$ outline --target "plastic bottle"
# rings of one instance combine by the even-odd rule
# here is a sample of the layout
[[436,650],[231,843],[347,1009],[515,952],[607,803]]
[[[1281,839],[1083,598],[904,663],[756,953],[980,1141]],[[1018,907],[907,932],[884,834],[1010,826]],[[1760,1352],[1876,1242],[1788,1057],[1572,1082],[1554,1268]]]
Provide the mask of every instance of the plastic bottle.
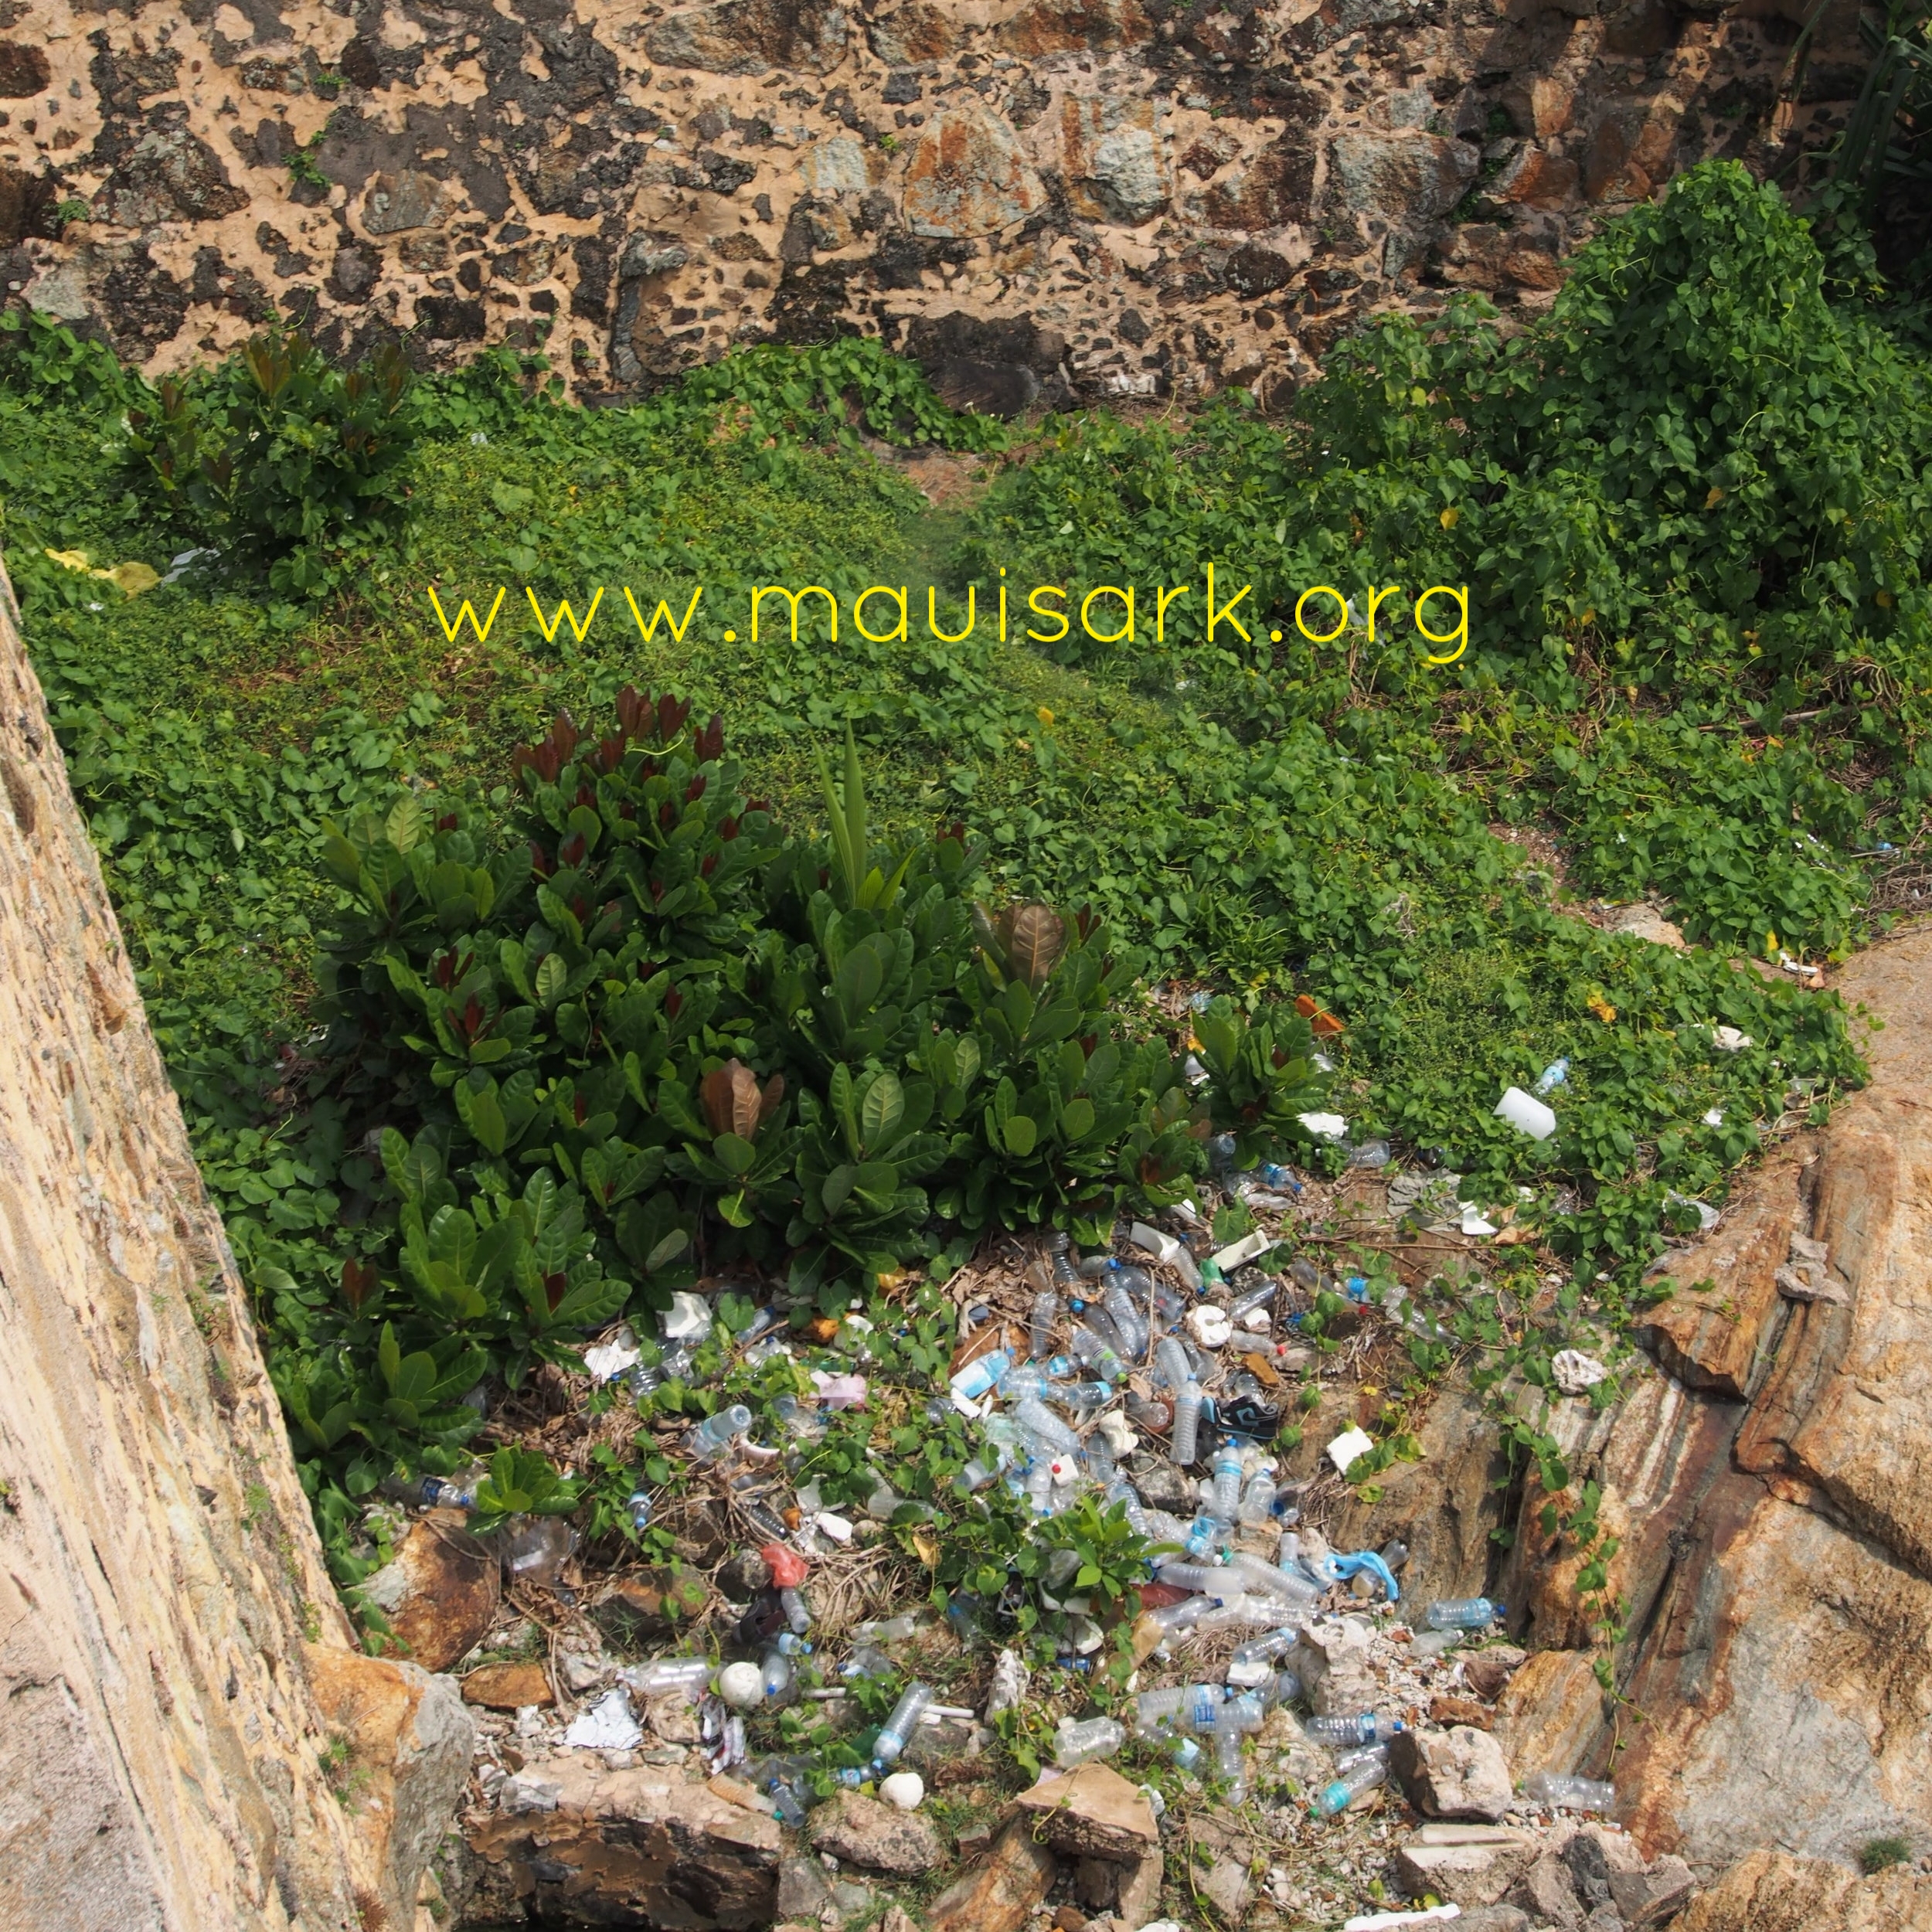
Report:
[[1300,1639],[1298,1630],[1285,1627],[1243,1643],[1233,1652],[1233,1661],[1236,1665],[1248,1666],[1270,1664],[1293,1649]]
[[1146,1356],[1149,1336],[1148,1322],[1134,1303],[1131,1281],[1140,1271],[1121,1267],[1109,1277],[1103,1298],[1103,1304],[1131,1360],[1140,1361]]
[[1035,1295],[1031,1310],[1029,1336],[1031,1356],[1036,1360],[1051,1353],[1053,1334],[1060,1317],[1060,1297],[1050,1289],[1043,1289]]
[[1386,1781],[1387,1763],[1380,1758],[1368,1758],[1351,1767],[1349,1770],[1328,1784],[1316,1799],[1311,1808],[1316,1816],[1331,1818],[1346,1809],[1357,1797]]
[[1104,1407],[1114,1399],[1114,1386],[1105,1380],[1077,1381],[1056,1388],[1055,1398],[1063,1405],[1083,1411]]
[[648,1492],[640,1488],[633,1492],[627,1499],[625,1509],[634,1532],[641,1536],[648,1526],[652,1514],[652,1499]]
[[1306,1734],[1315,1742],[1336,1748],[1386,1742],[1406,1728],[1402,1721],[1376,1713],[1366,1712],[1356,1714],[1311,1716],[1304,1726]]
[[1241,1499],[1243,1461],[1240,1445],[1231,1438],[1225,1438],[1215,1455],[1213,1468],[1213,1508],[1214,1514],[1223,1521],[1232,1522],[1237,1516]]
[[774,1815],[783,1823],[795,1829],[802,1828],[807,1820],[807,1810],[796,1784],[784,1780],[773,1779],[767,1788],[772,1803]]
[[1188,1557],[1198,1561],[1217,1550],[1226,1540],[1230,1526],[1209,1512],[1203,1511],[1192,1522],[1182,1542]]
[[1012,1418],[1021,1430],[1029,1452],[1038,1459],[1043,1451],[1077,1454],[1080,1445],[1078,1435],[1036,1396],[1026,1398],[1015,1405]]
[[1253,1289],[1236,1298],[1230,1305],[1228,1311],[1231,1321],[1238,1325],[1244,1317],[1255,1310],[1266,1306],[1272,1301],[1277,1292],[1277,1286],[1272,1280],[1264,1286]]
[[787,1630],[778,1633],[773,1641],[774,1647],[785,1656],[809,1655],[814,1648],[811,1642],[792,1631]]
[[1100,1717],[1072,1723],[1063,1722],[1056,1732],[1055,1743],[1055,1764],[1061,1768],[1069,1768],[1087,1762],[1112,1756],[1127,1740],[1125,1728],[1112,1718]]
[[1157,1379],[1162,1386],[1179,1391],[1192,1378],[1192,1369],[1182,1344],[1173,1336],[1165,1336],[1155,1347],[1154,1361]]
[[1087,1475],[1104,1489],[1111,1484],[1115,1476],[1115,1459],[1111,1444],[1104,1430],[1096,1428],[1087,1436],[1081,1456]]
[[1125,1398],[1124,1408],[1128,1421],[1137,1427],[1151,1433],[1162,1434],[1172,1427],[1172,1406],[1165,1402],[1140,1396],[1130,1388]]
[[851,1634],[860,1641],[883,1644],[907,1641],[917,1633],[920,1621],[910,1613],[903,1613],[888,1618],[866,1621],[853,1627]]
[[1131,1482],[1117,1473],[1107,1488],[1106,1498],[1110,1505],[1118,1502],[1128,1523],[1138,1535],[1150,1541],[1155,1539],[1147,1514],[1138,1495]]
[[1524,1794],[1537,1803],[1575,1810],[1607,1811],[1614,1805],[1616,1794],[1612,1783],[1541,1770],[1525,1781]]
[[794,1672],[790,1659],[775,1645],[765,1653],[761,1661],[761,1679],[766,1701],[774,1703],[788,1701],[787,1694],[794,1689]]
[[1215,1747],[1217,1772],[1226,1788],[1225,1794],[1228,1802],[1239,1804],[1246,1797],[1247,1786],[1243,1733],[1235,1728],[1219,1728],[1215,1733]]
[[1171,1328],[1182,1319],[1188,1306],[1185,1296],[1169,1284],[1162,1281],[1155,1284],[1152,1291],[1152,1318],[1155,1325],[1164,1328]]
[[872,1644],[862,1643],[855,1648],[838,1671],[839,1676],[849,1679],[890,1675],[896,1667],[884,1652]]
[[886,1723],[874,1741],[873,1764],[875,1769],[882,1769],[898,1760],[934,1696],[931,1686],[916,1680],[903,1690]]
[[1481,1597],[1467,1600],[1439,1600],[1431,1602],[1426,1609],[1423,1620],[1427,1627],[1431,1630],[1477,1629],[1485,1626],[1503,1614],[1503,1606]]
[[1535,1083],[1532,1091],[1538,1097],[1546,1096],[1564,1083],[1570,1068],[1570,1061],[1566,1056],[1559,1058],[1545,1068]]
[[1072,1250],[1069,1237],[1061,1231],[1049,1235],[1047,1244],[1052,1273],[1056,1284],[1078,1293],[1081,1281],[1078,1253]]
[[1162,1607],[1147,1614],[1170,1637],[1193,1628],[1211,1605],[1209,1599],[1196,1594],[1176,1604]]
[[1250,1478],[1243,1492],[1237,1512],[1237,1522],[1249,1525],[1262,1523],[1270,1520],[1276,1494],[1276,1485],[1273,1471],[1265,1467]]
[[680,1693],[696,1700],[709,1683],[712,1667],[706,1659],[658,1658],[620,1672],[617,1679],[634,1696],[646,1699]]
[[1174,1738],[1168,1748],[1168,1754],[1177,1767],[1183,1772],[1192,1772],[1197,1767],[1202,1755],[1199,1744],[1191,1736],[1182,1735]]
[[1201,1386],[1190,1377],[1182,1386],[1175,1403],[1172,1439],[1172,1458],[1175,1465],[1185,1468],[1195,1461],[1198,1447],[1197,1434],[1204,1396]]
[[1087,1322],[1083,1322],[1073,1332],[1070,1345],[1072,1353],[1096,1374],[1111,1384],[1125,1381],[1128,1369],[1115,1349]]
[[1143,1733],[1162,1727],[1179,1724],[1192,1695],[1189,1686],[1172,1686],[1141,1693],[1135,1700],[1135,1728]]
[[801,1590],[795,1587],[788,1587],[780,1590],[779,1599],[791,1634],[801,1635],[811,1627],[811,1614]]
[[1226,1572],[1219,1566],[1163,1557],[1159,1563],[1157,1580],[1179,1589],[1218,1595],[1230,1580]]
[[973,1401],[998,1386],[1012,1366],[1011,1355],[1005,1350],[992,1350],[968,1363],[952,1378],[950,1385],[956,1394]]
[[687,1452],[693,1461],[709,1460],[723,1453],[740,1437],[750,1430],[753,1419],[750,1409],[741,1403],[719,1411],[694,1427],[686,1436]]

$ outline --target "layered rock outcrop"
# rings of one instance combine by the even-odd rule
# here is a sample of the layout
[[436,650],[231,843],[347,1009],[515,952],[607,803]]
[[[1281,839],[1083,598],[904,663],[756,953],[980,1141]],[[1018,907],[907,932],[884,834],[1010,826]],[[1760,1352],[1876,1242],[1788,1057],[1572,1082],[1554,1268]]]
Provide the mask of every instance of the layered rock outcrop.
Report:
[[0,283],[9,294],[103,329],[126,354],[162,369],[219,352],[272,315],[295,319],[346,353],[400,330],[427,362],[458,359],[485,342],[540,340],[581,396],[631,394],[738,342],[866,330],[920,355],[957,399],[978,406],[1195,394],[1236,383],[1277,399],[1361,312],[1471,286],[1533,308],[1560,284],[1563,258],[1597,218],[1711,153],[1764,165],[1837,125],[1859,85],[1855,3],[1832,0],[1799,77],[1785,71],[1810,0],[712,0],[684,5],[577,0],[0,0]]
[[471,1723],[452,1683],[355,1651],[327,1574],[226,1242],[196,1171],[179,1108],[149,1032],[97,865],[15,628],[10,587],[0,571],[0,1925],[79,1932],[354,1932],[413,1923],[417,1883],[469,1771]]
[[1786,1855],[1728,1882],[1726,1917],[1711,1905],[1700,1925],[1757,1924],[1787,1879],[1812,1903],[1777,1924],[1889,1923],[1876,1900],[1917,1894],[1907,1875],[1854,1890],[1850,1869],[1873,1840],[1900,1838],[1916,1857],[1932,1850],[1932,928],[1856,957],[1838,976],[1838,991],[1886,1019],[1867,1045],[1875,1077],[1819,1131],[1788,1144],[1744,1182],[1719,1228],[1672,1262],[1678,1293],[1651,1313],[1640,1335],[1658,1362],[1601,1413],[1579,1400],[1560,1406],[1554,1426],[1577,1481],[1602,1485],[1604,1526],[1620,1539],[1609,1581],[1627,1607],[1612,1705],[1592,1675],[1589,1619],[1576,1591],[1577,1560],[1539,1526],[1540,1496],[1515,1492],[1506,1505],[1516,1536],[1506,1558],[1489,1544],[1504,1509],[1476,1505],[1500,1468],[1492,1428],[1466,1399],[1439,1406],[1424,1440],[1430,1459],[1391,1479],[1383,1503],[1344,1526],[1351,1546],[1406,1530],[1416,1552],[1408,1586],[1421,1597],[1493,1592],[1535,1652],[1500,1696],[1494,1726],[1519,1776],[1539,1768],[1615,1776],[1623,1818],[1651,1852],[1678,1852],[1706,1876],[1758,1851]]

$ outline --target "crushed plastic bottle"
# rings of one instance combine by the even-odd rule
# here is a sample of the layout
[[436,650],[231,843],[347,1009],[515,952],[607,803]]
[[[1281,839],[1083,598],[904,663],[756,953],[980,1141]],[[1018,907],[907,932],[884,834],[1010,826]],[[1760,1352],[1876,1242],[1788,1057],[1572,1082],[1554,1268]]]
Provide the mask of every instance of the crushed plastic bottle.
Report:
[[1359,1763],[1324,1788],[1311,1808],[1316,1816],[1330,1818],[1346,1810],[1356,1798],[1386,1782],[1388,1768],[1386,1760],[1372,1757]]
[[1505,1607],[1482,1597],[1468,1600],[1437,1600],[1428,1604],[1423,1618],[1427,1628],[1438,1631],[1455,1629],[1465,1630],[1481,1628],[1503,1616]]
[[723,1453],[750,1428],[753,1419],[750,1409],[743,1404],[735,1404],[704,1420],[689,1431],[686,1438],[686,1451],[693,1461],[708,1461]]
[[702,1694],[710,1679],[712,1665],[702,1658],[662,1658],[619,1671],[617,1680],[640,1700],[680,1694],[695,1702]]
[[1053,1276],[1056,1286],[1077,1294],[1082,1282],[1077,1255],[1072,1250],[1070,1239],[1064,1233],[1056,1232],[1049,1237],[1048,1246]]
[[1029,1342],[1031,1358],[1036,1360],[1051,1354],[1053,1335],[1060,1317],[1060,1297],[1051,1289],[1041,1289],[1036,1295],[1032,1305],[1029,1325]]
[[1190,1377],[1182,1386],[1175,1403],[1172,1438],[1172,1459],[1177,1466],[1185,1468],[1194,1463],[1198,1451],[1197,1435],[1205,1393],[1199,1384]]
[[956,1395],[972,1401],[998,1386],[1012,1366],[1011,1356],[1004,1349],[997,1349],[975,1359],[951,1378],[950,1386]]
[[1063,1721],[1056,1733],[1054,1761],[1057,1767],[1065,1769],[1114,1755],[1126,1741],[1127,1732],[1117,1720],[1104,1716],[1080,1721]]
[[554,1584],[562,1564],[576,1546],[576,1532],[560,1516],[528,1517],[508,1531],[500,1547],[505,1567],[515,1580],[543,1586]]
[[1539,1770],[1524,1781],[1524,1794],[1536,1803],[1579,1811],[1608,1811],[1614,1805],[1616,1793],[1613,1784],[1571,1775]]
[[416,1479],[395,1475],[383,1479],[379,1486],[379,1494],[389,1499],[413,1507],[457,1509],[468,1512],[475,1510],[477,1481],[460,1483],[430,1475]]
[[1153,1364],[1158,1383],[1178,1392],[1193,1377],[1193,1370],[1184,1345],[1173,1335],[1164,1336],[1155,1347]]
[[934,1701],[932,1687],[917,1679],[906,1687],[874,1743],[872,1762],[875,1770],[880,1770],[898,1760],[927,1707]]
[[1241,1495],[1236,1520],[1245,1526],[1265,1523],[1271,1519],[1277,1491],[1274,1471],[1264,1467],[1250,1478]]
[[1148,1322],[1134,1304],[1130,1282],[1122,1277],[1139,1275],[1138,1270],[1120,1267],[1108,1281],[1102,1303],[1130,1359],[1137,1362],[1145,1359],[1149,1339]]
[[1114,1347],[1106,1340],[1091,1324],[1090,1317],[1075,1329],[1070,1342],[1071,1352],[1082,1362],[1111,1385],[1125,1381],[1129,1370]]
[[1387,1742],[1406,1728],[1403,1722],[1379,1713],[1367,1712],[1351,1715],[1311,1716],[1303,1726],[1307,1735],[1314,1741],[1335,1748]]

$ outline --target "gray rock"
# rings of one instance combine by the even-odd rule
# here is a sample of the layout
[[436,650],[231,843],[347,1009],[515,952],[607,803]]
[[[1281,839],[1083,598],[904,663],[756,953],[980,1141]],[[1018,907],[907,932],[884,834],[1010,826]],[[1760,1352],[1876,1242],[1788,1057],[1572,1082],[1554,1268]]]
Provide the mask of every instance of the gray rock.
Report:
[[794,1856],[783,1859],[779,1868],[776,1909],[780,1920],[815,1920],[825,1908],[834,1906],[833,1892],[823,1867],[815,1858]]
[[1641,1875],[1645,1863],[1640,1849],[1626,1834],[1607,1830],[1600,1825],[1587,1825],[1576,1832],[1563,1849],[1562,1854],[1578,1897],[1587,1911],[1612,1901],[1611,1879],[1613,1874]]
[[1535,1920],[1570,1932],[1581,1927],[1585,1916],[1573,1890],[1568,1868],[1557,1855],[1548,1852],[1538,1859],[1512,1889],[1503,1902],[1519,1907]]
[[937,1829],[929,1819],[918,1813],[905,1813],[859,1794],[844,1791],[814,1814],[809,1829],[813,1847],[844,1861],[903,1878],[916,1877],[934,1869],[943,1862],[946,1853]]
[[362,218],[364,228],[371,235],[386,235],[439,225],[450,207],[450,197],[444,183],[420,171],[406,169],[396,175],[378,174],[365,197]]
[[1514,1802],[1509,1767],[1500,1744],[1488,1733],[1458,1725],[1444,1733],[1403,1732],[1395,1739],[1391,1752],[1392,1767],[1420,1810],[1434,1818],[1499,1820]]
[[679,10],[652,23],[645,35],[645,48],[651,60],[666,66],[758,77],[777,68],[815,74],[826,74],[844,58],[849,36],[849,19],[842,7],[820,0],[720,0],[719,4]]
[[1138,226],[1151,219],[1167,204],[1168,187],[1156,135],[1145,128],[1127,125],[1102,137],[1092,151],[1092,178],[1110,213],[1128,225]]
[[906,226],[914,235],[964,238],[995,233],[1047,206],[1047,192],[1020,149],[1012,127],[971,94],[967,94],[930,120],[907,165],[902,200]]
[[1464,1912],[1457,1923],[1458,1932],[1530,1932],[1532,1923],[1527,1913],[1516,1906],[1499,1903]]
[[1689,1903],[1696,1889],[1695,1876],[1688,1863],[1679,1857],[1666,1856],[1643,1872],[1611,1871],[1607,1876],[1611,1900],[1628,1926],[1644,1932],[1644,1929],[1663,1924]]

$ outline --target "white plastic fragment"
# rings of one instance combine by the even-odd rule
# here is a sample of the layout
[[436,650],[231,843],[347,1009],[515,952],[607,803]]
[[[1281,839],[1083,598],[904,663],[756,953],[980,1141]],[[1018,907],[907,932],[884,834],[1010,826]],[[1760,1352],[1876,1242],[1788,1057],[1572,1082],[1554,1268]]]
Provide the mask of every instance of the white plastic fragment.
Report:
[[631,1750],[642,1743],[644,1733],[632,1713],[628,1697],[622,1689],[613,1689],[578,1716],[566,1732],[562,1741],[565,1745],[582,1748]]
[[708,1303],[700,1296],[687,1290],[674,1293],[671,1308],[662,1316],[660,1325],[664,1338],[672,1342],[699,1339],[709,1335],[713,1313]]
[[634,1332],[628,1323],[620,1324],[605,1342],[586,1349],[583,1356],[586,1367],[600,1383],[610,1381],[636,1364],[641,1356],[641,1349]]
[[852,1542],[855,1532],[853,1525],[848,1520],[828,1512],[821,1512],[813,1520],[815,1529],[837,1544],[845,1545]]
[[1325,1452],[1338,1471],[1345,1475],[1350,1466],[1356,1459],[1374,1447],[1373,1440],[1360,1427],[1353,1427],[1332,1440],[1327,1446]]
[[1723,1124],[1724,1116],[1722,1109],[1714,1107],[1706,1111],[1702,1118],[1704,1124],[1714,1128],[1720,1126]]
[[1492,1236],[1498,1232],[1498,1226],[1486,1219],[1475,1202],[1459,1202],[1458,1205],[1461,1211],[1461,1232],[1467,1236]]
[[901,1770],[884,1778],[878,1787],[879,1797],[886,1803],[903,1811],[915,1811],[923,1800],[924,1783],[918,1773]]
[[1347,1131],[1347,1121],[1343,1117],[1325,1111],[1301,1114],[1298,1117],[1300,1123],[1311,1135],[1318,1139],[1335,1141],[1345,1138]]
[[1138,1220],[1130,1229],[1130,1243],[1164,1265],[1175,1269],[1191,1289],[1199,1290],[1200,1277],[1191,1251],[1181,1240]]
[[1211,1259],[1224,1275],[1266,1253],[1276,1245],[1275,1237],[1257,1229],[1216,1252]]
[[1461,1907],[1454,1902],[1427,1908],[1359,1915],[1344,1921],[1343,1932],[1385,1932],[1385,1929],[1426,1923],[1451,1921],[1461,1916]]
[[1722,1050],[1733,1053],[1745,1049],[1756,1044],[1752,1037],[1730,1026],[1719,1024],[1712,1029],[1714,1044]]
[[1541,1100],[1513,1085],[1505,1090],[1494,1111],[1495,1115],[1505,1120],[1527,1136],[1540,1142],[1555,1133],[1557,1124],[1555,1113]]
[[1565,1396],[1579,1396],[1607,1379],[1609,1371],[1600,1361],[1578,1350],[1566,1350],[1558,1352],[1552,1360],[1552,1374],[1558,1388]]
[[1199,1347],[1216,1350],[1226,1345],[1232,1335],[1232,1325],[1226,1309],[1213,1304],[1204,1302],[1198,1304],[1186,1315],[1186,1327]]
[[1009,1649],[1000,1651],[995,1662],[985,1708],[985,1720],[989,1723],[998,1712],[1018,1706],[1025,1698],[1030,1673],[1017,1651]]

